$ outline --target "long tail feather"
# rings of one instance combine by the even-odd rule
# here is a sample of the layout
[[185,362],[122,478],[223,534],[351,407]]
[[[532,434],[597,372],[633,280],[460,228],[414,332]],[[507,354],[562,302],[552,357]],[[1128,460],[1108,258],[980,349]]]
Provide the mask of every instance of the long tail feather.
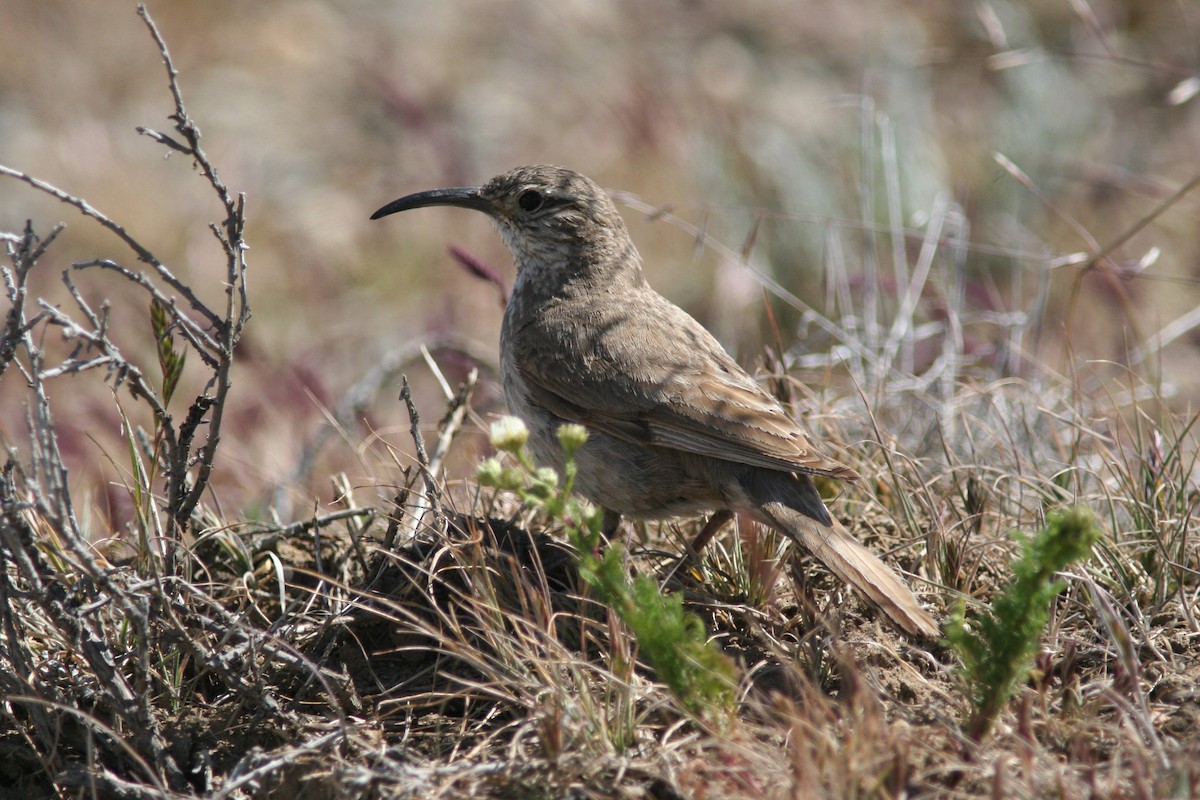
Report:
[[761,506],[762,511],[823,563],[837,576],[883,612],[902,629],[912,635],[935,639],[939,634],[939,627],[935,619],[919,605],[918,600],[897,574],[859,542],[837,520],[831,520],[832,525],[826,526],[779,503],[768,503]]
[[848,530],[829,515],[814,484],[808,476],[754,469],[740,475],[737,484],[759,517],[789,535],[820,560],[837,576],[909,634],[934,639],[939,635],[939,626],[935,618],[921,607],[915,595],[898,575],[852,536]]

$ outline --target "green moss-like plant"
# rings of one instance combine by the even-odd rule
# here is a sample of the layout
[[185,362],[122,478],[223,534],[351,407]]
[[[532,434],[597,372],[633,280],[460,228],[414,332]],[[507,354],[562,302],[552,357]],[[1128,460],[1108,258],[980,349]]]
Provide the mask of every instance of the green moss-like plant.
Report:
[[963,603],[957,606],[946,626],[946,639],[962,661],[962,674],[971,697],[972,709],[968,725],[969,735],[978,742],[987,734],[1018,684],[1026,678],[1037,649],[1039,637],[1048,620],[1050,603],[1067,585],[1053,576],[1072,562],[1087,557],[1101,533],[1091,512],[1081,507],[1048,515],[1046,526],[1033,539],[1023,539],[1021,556],[1013,564],[1013,577],[986,613],[967,623]]

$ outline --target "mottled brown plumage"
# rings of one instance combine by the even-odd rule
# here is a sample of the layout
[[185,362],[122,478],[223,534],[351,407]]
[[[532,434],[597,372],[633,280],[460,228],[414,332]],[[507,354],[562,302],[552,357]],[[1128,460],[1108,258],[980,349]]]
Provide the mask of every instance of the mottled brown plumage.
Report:
[[517,263],[517,275],[501,330],[501,375],[510,410],[529,425],[531,453],[541,464],[562,467],[556,431],[563,422],[579,422],[589,430],[589,440],[578,454],[577,490],[609,512],[647,518],[695,514],[716,509],[742,510],[790,535],[909,633],[933,637],[938,627],[897,575],[860,544],[826,511],[810,475],[855,479],[857,473],[820,453],[777,401],[760,388],[697,321],[653,290],[644,278],[641,259],[616,208],[606,194],[587,178],[558,166],[516,168],[477,188],[434,190],[404,197],[380,209],[373,217],[430,205],[456,205],[489,213]]

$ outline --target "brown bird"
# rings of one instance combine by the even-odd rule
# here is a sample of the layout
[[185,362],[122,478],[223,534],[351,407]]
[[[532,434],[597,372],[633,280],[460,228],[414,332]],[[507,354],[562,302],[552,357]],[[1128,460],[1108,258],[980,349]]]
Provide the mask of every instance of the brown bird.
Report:
[[570,169],[530,165],[499,175],[481,187],[440,189],[410,195],[383,206],[371,218],[438,204],[481,210],[492,218],[516,262],[517,277],[505,311],[500,340],[502,381],[510,410],[527,423],[534,460],[561,469],[564,460],[555,431],[567,421],[585,425],[590,437],[577,455],[577,491],[604,509],[613,529],[621,515],[653,519],[719,510],[694,543],[698,550],[736,510],[785,532],[909,634],[935,638],[939,628],[902,580],[829,515],[810,476],[817,475],[854,480],[858,474],[817,451],[797,423],[735,362],[701,324],[650,287],[643,274],[642,261],[613,202],[594,182]]

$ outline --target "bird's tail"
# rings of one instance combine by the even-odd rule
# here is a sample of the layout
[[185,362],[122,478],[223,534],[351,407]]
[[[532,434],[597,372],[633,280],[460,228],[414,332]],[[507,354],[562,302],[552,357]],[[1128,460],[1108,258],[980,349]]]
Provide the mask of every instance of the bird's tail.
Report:
[[935,618],[922,608],[914,594],[897,574],[854,538],[845,527],[828,515],[811,480],[807,477],[775,473],[779,481],[769,481],[771,491],[759,481],[751,481],[755,486],[742,485],[767,521],[784,531],[815,556],[833,573],[879,609],[897,625],[909,634],[933,639],[939,635],[939,626]]

